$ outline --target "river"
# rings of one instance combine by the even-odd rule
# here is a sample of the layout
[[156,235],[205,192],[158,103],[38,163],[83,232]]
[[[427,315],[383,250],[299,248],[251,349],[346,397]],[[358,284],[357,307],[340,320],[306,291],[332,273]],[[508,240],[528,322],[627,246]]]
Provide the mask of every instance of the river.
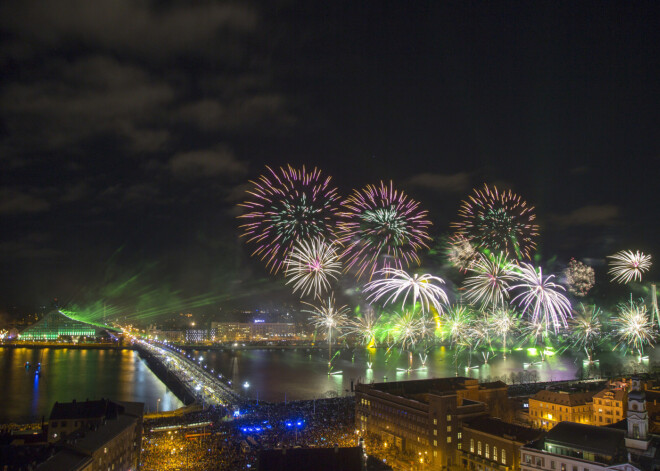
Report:
[[[135,350],[96,349],[24,348],[0,348],[0,423],[40,421],[43,415],[47,420],[54,403],[78,400],[107,398],[117,400],[144,402],[146,411],[171,410],[181,407],[182,403],[152,372]],[[27,370],[24,366],[28,361],[33,365],[42,362],[41,376],[34,375],[34,367]]]
[[[261,349],[251,350],[194,350],[187,352],[198,360],[201,355],[208,369],[232,379],[234,389],[252,398],[274,402],[288,400],[319,398],[345,394],[353,382],[392,381],[461,375],[486,380],[505,379],[510,383],[512,373],[515,381],[533,381],[570,380],[582,376],[605,374],[630,374],[656,368],[660,359],[660,349],[650,351],[650,359],[638,363],[634,357],[617,352],[605,352],[598,355],[600,363],[588,370],[583,367],[583,353],[567,351],[561,355],[548,355],[543,363],[533,351],[524,350],[512,352],[507,359],[497,356],[486,365],[480,354],[472,356],[471,369],[466,369],[466,355],[461,356],[457,368],[453,351],[440,346],[429,354],[425,368],[421,368],[420,357],[414,355],[413,371],[407,371],[409,355],[394,350],[388,353],[383,349],[342,350],[333,360],[333,374],[328,375],[328,351],[324,350],[299,348],[295,350]],[[43,415],[47,419],[54,402],[103,398],[145,402],[147,411],[155,411],[158,402],[159,410],[174,410],[183,405],[152,372],[134,350],[53,349],[0,348],[0,423],[40,421]],[[42,375],[38,377],[24,367],[25,361],[42,363]]]

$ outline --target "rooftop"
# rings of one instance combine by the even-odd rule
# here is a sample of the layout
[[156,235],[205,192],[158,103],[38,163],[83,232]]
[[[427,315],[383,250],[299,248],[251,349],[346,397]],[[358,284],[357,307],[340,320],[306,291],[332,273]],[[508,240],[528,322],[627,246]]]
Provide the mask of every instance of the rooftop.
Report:
[[399,396],[421,394],[429,393],[441,395],[467,389],[506,389],[507,385],[500,381],[498,381],[478,384],[478,380],[465,377],[451,377],[449,378],[436,378],[421,380],[417,380],[377,383],[368,386],[376,390]]
[[68,403],[55,403],[51,412],[50,420],[84,419],[103,418],[115,418],[119,413],[123,412],[123,407],[113,402],[106,399],[86,401],[75,401]]
[[594,392],[567,392],[559,391],[541,390],[534,395],[531,399],[554,404],[570,406],[572,407],[589,404],[593,401]]
[[538,430],[505,422],[499,419],[486,416],[480,416],[463,423],[463,427],[469,429],[489,434],[498,436],[524,444],[538,439],[543,435],[543,431]]
[[622,402],[626,400],[626,391],[622,389],[604,389],[595,394],[593,397],[594,398],[618,401]]
[[616,457],[622,449],[625,453],[624,437],[625,439],[625,432],[616,428],[601,427],[571,422],[560,422],[547,433],[543,441],[549,445],[566,447],[585,452],[593,453],[600,456],[611,457]]

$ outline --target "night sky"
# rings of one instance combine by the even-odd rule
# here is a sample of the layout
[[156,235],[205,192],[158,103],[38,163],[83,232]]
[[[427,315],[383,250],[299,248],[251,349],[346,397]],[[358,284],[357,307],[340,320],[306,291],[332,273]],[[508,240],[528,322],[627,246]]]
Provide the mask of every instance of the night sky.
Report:
[[[345,195],[354,187],[391,179],[429,210],[434,238],[449,234],[461,200],[485,182],[514,190],[536,207],[539,225],[539,263],[558,270],[571,256],[590,261],[602,274],[604,256],[626,248],[655,253],[660,232],[657,166],[660,155],[660,8],[656,2],[354,2],[248,2],[89,0],[15,0],[0,4],[0,308],[5,312],[35,308],[57,298],[60,304],[84,304],[99,300],[128,308],[138,302],[179,300],[212,298],[211,305],[233,307],[284,299],[281,279],[270,275],[238,237],[237,204],[243,198],[247,180],[257,178],[267,165],[319,166]],[[443,265],[424,260],[443,274]]]

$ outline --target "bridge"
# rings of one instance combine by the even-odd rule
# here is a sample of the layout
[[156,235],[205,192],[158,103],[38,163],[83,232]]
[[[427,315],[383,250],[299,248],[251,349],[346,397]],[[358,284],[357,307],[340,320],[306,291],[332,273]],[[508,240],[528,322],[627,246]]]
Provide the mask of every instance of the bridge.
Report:
[[215,375],[188,358],[183,350],[178,349],[141,340],[136,340],[135,345],[137,349],[143,349],[154,359],[166,368],[167,372],[177,378],[179,382],[183,384],[189,394],[204,407],[208,405],[231,407],[243,401],[240,397],[223,379],[221,375]]

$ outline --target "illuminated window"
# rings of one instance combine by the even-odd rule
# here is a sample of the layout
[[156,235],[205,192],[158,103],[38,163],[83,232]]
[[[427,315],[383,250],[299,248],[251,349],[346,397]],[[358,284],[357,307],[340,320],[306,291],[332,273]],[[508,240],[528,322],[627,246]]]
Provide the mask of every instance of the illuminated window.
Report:
[[489,459],[490,457],[490,451],[489,444],[486,444],[485,447],[485,458]]
[[436,425],[437,425],[437,418],[434,418],[433,420],[433,424]]
[[452,429],[451,426],[447,426],[447,432],[451,432]]
[[446,419],[447,421],[451,421],[452,420],[452,416],[448,414]]
[[474,439],[470,439],[470,452],[473,453],[474,453]]
[[437,429],[434,429],[433,433],[435,437],[436,435],[437,437]]
[[496,461],[497,461],[498,457],[498,451],[496,446],[494,446],[493,449],[493,460]]
[[462,432],[458,432],[457,437],[459,440],[462,439]]
[[437,446],[437,440],[434,440],[433,442],[434,446]]
[[482,445],[481,441],[478,441],[477,448],[477,452],[480,456],[482,453]]
[[506,451],[507,450],[503,449],[501,451],[501,460],[502,464],[506,465]]
[[447,438],[447,443],[451,443],[452,442],[452,438],[453,437],[449,436]]

